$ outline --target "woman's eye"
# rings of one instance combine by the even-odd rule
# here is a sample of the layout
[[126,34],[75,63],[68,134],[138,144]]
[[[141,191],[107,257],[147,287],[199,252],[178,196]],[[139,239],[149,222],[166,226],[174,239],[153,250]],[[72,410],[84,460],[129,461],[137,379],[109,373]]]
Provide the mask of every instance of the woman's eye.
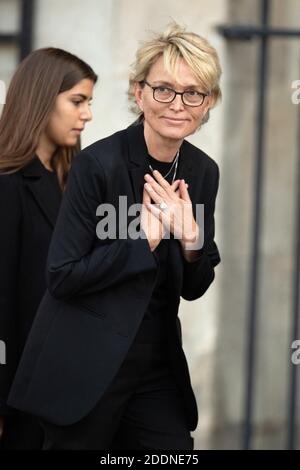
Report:
[[185,92],[188,96],[194,97],[199,95],[199,92],[198,92],[194,90],[189,90]]
[[170,89],[165,87],[159,87],[157,88],[159,92],[164,93],[166,93],[170,91]]
[[73,101],[73,103],[75,106],[79,106],[79,103],[80,105],[82,101]]

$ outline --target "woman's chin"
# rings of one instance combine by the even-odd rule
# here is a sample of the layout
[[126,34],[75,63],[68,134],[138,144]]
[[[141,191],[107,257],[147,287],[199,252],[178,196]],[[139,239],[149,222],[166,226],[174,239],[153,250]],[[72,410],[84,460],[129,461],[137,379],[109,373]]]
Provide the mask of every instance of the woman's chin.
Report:
[[179,131],[178,129],[167,129],[162,132],[161,131],[161,135],[167,139],[178,140],[182,140],[184,139],[186,135],[183,131]]

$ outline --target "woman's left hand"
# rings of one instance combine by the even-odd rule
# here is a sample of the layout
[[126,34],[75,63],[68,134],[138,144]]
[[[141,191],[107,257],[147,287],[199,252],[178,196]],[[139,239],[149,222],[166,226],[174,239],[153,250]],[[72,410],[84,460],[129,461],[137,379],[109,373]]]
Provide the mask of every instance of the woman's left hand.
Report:
[[[149,195],[156,205],[148,203],[146,207],[164,224],[165,228],[173,234],[175,238],[179,239],[185,250],[187,244],[195,244],[199,237],[199,228],[193,216],[192,203],[184,180],[180,180],[178,191],[175,191],[156,169],[153,174],[154,178],[147,174],[145,176],[146,183],[145,187]],[[166,207],[163,209],[159,208],[160,203],[165,203]]]

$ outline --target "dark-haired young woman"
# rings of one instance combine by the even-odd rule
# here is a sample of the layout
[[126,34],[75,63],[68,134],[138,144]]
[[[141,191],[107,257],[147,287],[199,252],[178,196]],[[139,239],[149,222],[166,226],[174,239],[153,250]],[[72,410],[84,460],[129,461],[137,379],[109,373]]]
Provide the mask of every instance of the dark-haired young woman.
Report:
[[97,77],[91,67],[79,58],[63,50],[55,48],[43,48],[35,51],[21,62],[11,81],[0,121],[0,218],[1,222],[0,239],[0,339],[5,345],[6,356],[5,363],[0,366],[0,439],[2,449],[36,449],[42,447],[43,434],[37,420],[29,415],[12,411],[6,404],[7,396],[28,334],[40,302],[46,288],[45,272],[46,260],[51,237],[60,205],[62,195],[73,158],[80,149],[80,135],[86,124],[92,117],[89,107]]

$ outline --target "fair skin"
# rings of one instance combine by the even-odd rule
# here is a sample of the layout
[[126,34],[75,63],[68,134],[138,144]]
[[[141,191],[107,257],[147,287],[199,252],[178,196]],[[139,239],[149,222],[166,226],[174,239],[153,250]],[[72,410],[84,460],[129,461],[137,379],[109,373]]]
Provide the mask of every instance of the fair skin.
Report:
[[[190,262],[198,258],[197,252],[186,248],[192,243],[197,243],[199,236],[199,228],[193,216],[192,205],[186,184],[183,180],[178,180],[171,186],[158,171],[154,171],[153,175],[146,174],[143,197],[142,227],[146,234],[151,251],[155,250],[164,235],[166,226],[175,235],[180,235],[180,241],[185,259]],[[144,134],[147,147],[150,154],[160,161],[169,162],[173,160],[185,137],[194,133],[199,127],[210,106],[210,97],[206,97],[202,105],[197,107],[186,106],[182,101],[180,95],[177,95],[172,103],[159,103],[153,99],[153,91],[149,86],[137,84],[135,91],[136,102],[144,114]],[[178,66],[178,76],[181,81],[177,81],[164,69],[163,58],[159,57],[150,70],[147,77],[147,82],[153,86],[166,86],[180,92],[190,90],[204,92],[201,88],[197,79],[190,68],[183,59],[179,59]],[[159,204],[163,201],[168,205],[168,209],[163,212],[150,201]],[[151,225],[157,228],[153,232],[148,229]]]
[[[84,127],[86,123],[92,119],[92,114],[90,108],[92,97],[94,82],[89,79],[83,79],[70,89],[59,94],[56,99],[55,104],[50,116],[49,122],[39,141],[36,151],[37,155],[43,164],[48,170],[52,171],[51,159],[58,146],[75,146]],[[0,440],[2,436],[4,424],[4,417],[0,415]]]
[[80,135],[84,128],[86,123],[92,119],[92,114],[90,108],[92,97],[94,82],[89,79],[83,79],[70,89],[58,95],[47,126],[40,138],[36,153],[43,164],[48,170],[52,171],[51,159],[56,149],[60,146],[72,147],[76,145]]

